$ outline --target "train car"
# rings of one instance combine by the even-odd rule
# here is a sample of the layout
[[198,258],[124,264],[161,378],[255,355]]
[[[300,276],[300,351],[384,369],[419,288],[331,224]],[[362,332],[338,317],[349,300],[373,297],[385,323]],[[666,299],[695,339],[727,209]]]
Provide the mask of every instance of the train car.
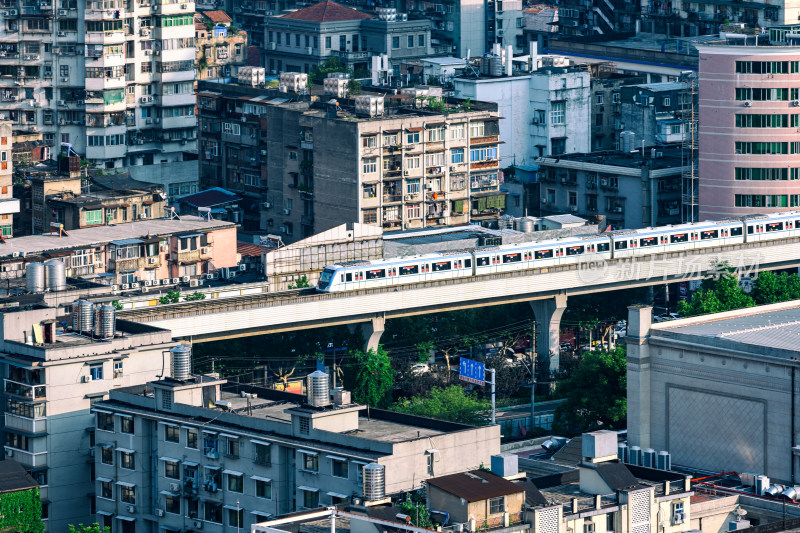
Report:
[[781,214],[769,215],[749,215],[742,218],[744,224],[746,240],[748,242],[758,242],[796,236],[800,236],[800,212],[794,211]]

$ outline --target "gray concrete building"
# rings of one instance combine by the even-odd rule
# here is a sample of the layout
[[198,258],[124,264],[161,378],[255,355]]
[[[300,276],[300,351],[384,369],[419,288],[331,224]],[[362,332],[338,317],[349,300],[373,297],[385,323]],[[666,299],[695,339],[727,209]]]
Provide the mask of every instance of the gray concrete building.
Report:
[[749,472],[766,475],[775,483],[797,483],[800,465],[797,414],[798,321],[800,317],[800,302],[795,301],[655,324],[651,324],[651,307],[630,307],[626,342],[628,347],[628,443],[643,448],[667,449],[672,455],[673,463],[713,471]]
[[301,396],[259,388],[230,389],[224,381],[210,376],[192,376],[186,380],[159,380],[143,386],[114,389],[108,400],[94,405],[97,431],[95,460],[98,521],[102,524],[123,524],[123,531],[196,530],[218,533],[239,527],[248,530],[252,524],[280,514],[350,501],[353,497],[363,497],[364,466],[372,462],[382,466],[386,494],[418,488],[425,479],[487,464],[500,448],[499,426],[475,427],[367,408],[350,402],[348,393],[336,396],[331,406],[310,407]]
[[[665,82],[624,86],[621,90],[621,113],[619,125],[620,133],[620,149],[636,149],[644,146],[679,144],[683,142],[688,131],[686,120],[691,110],[692,96],[687,82]],[[622,139],[628,134],[623,132],[634,133],[628,140]],[[629,148],[625,148],[626,143]]]
[[[625,85],[645,82],[645,77],[617,72],[613,64],[605,64],[593,65],[591,83],[591,151],[619,150],[619,135],[622,124],[622,101],[621,88]],[[635,123],[629,126],[634,127]]]
[[626,153],[613,151],[584,154],[568,154],[557,157],[545,157],[537,159],[541,196],[541,214],[553,214],[569,212],[588,218],[597,215],[603,215],[614,228],[634,229],[680,223],[682,159],[679,148],[659,148],[646,148],[643,156],[641,151]]
[[174,345],[169,331],[117,320],[115,336],[99,340],[77,333],[63,330],[59,322],[65,319],[56,307],[32,309],[5,310],[0,319],[1,340],[0,371],[4,379],[3,393],[5,398],[3,427],[5,456],[22,464],[39,483],[48,530],[52,532],[67,532],[69,524],[92,524],[94,516],[93,456],[94,452],[94,418],[90,413],[90,406],[108,396],[109,389],[145,383],[170,370],[162,366],[162,352]]

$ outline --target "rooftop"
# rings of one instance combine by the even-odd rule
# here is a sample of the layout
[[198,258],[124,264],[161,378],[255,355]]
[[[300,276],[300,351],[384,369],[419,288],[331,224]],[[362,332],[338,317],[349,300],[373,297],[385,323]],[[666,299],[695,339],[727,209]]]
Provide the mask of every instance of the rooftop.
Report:
[[[800,353],[800,300],[744,309],[722,313],[654,324],[651,330],[651,337],[691,339],[690,341],[736,349],[737,345],[741,349],[744,345],[761,351],[765,349],[782,351],[781,357],[797,357]],[[771,350],[770,355],[776,355]]]
[[[134,198],[144,196],[152,196],[153,200],[164,201],[166,197],[156,196],[159,194],[147,189],[141,190],[129,190],[103,190],[74,195],[69,192],[64,192],[50,197],[49,201],[57,202],[76,205],[87,208],[98,207],[125,207],[127,204],[119,203]],[[109,201],[116,201],[116,204],[110,206]]]
[[[540,157],[535,162],[541,166],[569,166],[569,162],[576,162],[637,169],[645,164],[649,164],[651,169],[657,169],[678,168],[682,167],[681,147],[661,146],[654,147],[645,147],[643,156],[641,150],[636,150],[631,152],[611,151],[565,154],[557,156]],[[652,156],[655,150],[655,157]]]
[[481,469],[428,479],[426,483],[470,502],[474,502],[507,495],[515,494],[524,491],[523,487],[505,479],[489,471]]
[[212,23],[232,23],[232,18],[228,14],[221,10],[215,10],[213,11],[201,11],[202,15],[209,19]]
[[327,0],[285,15],[281,18],[307,21],[312,22],[333,22],[368,19],[373,18],[372,15],[367,14],[348,7],[343,6],[332,1]]
[[7,240],[5,244],[0,244],[0,259],[21,255],[33,254],[107,244],[113,241],[128,239],[144,239],[158,237],[163,237],[175,234],[203,232],[235,227],[235,223],[215,220],[210,221],[191,216],[182,216],[180,220],[162,219],[151,219],[115,225],[106,225],[69,231],[69,236],[60,237],[56,234],[47,234],[18,237]]
[[39,486],[38,484],[24,468],[21,464],[13,460],[7,458],[0,462],[0,493],[10,492],[34,488]]
[[245,257],[260,257],[266,251],[266,247],[257,244],[241,241],[237,241],[237,253]]
[[213,207],[242,200],[242,198],[234,193],[218,187],[214,187],[200,192],[175,198],[176,201],[196,207]]
[[652,92],[663,92],[683,90],[687,89],[689,83],[683,82],[664,82],[660,83],[638,84],[630,86],[648,90]]

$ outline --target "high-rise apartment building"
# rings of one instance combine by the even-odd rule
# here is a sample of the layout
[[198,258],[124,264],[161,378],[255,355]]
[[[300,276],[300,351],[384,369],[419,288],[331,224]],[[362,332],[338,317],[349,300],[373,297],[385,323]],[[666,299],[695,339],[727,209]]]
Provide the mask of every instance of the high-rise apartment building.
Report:
[[20,203],[18,199],[13,198],[13,186],[12,127],[9,122],[0,122],[0,237],[5,238],[13,236],[13,215],[20,212]]
[[0,48],[0,118],[11,121],[15,132],[38,131],[52,144],[70,143],[73,150],[97,166],[108,168],[130,167],[132,176],[162,183],[196,179],[196,119],[194,115],[194,3],[190,1],[132,0],[112,0],[81,2],[66,0],[57,3],[50,0],[1,0],[0,17],[4,35]]
[[699,47],[699,220],[797,209],[800,205],[800,52],[800,47],[780,46],[753,46],[709,45]]

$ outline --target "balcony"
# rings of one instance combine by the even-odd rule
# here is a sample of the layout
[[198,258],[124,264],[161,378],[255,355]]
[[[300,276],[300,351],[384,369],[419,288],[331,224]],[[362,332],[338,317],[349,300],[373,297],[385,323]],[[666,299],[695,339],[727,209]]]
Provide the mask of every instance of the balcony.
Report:
[[4,379],[5,385],[4,389],[5,393],[30,400],[46,400],[46,385],[31,385],[14,381],[8,379]]
[[383,202],[386,203],[401,202],[402,200],[402,194],[384,194],[383,197]]
[[300,145],[301,145],[301,149],[309,150],[313,150],[314,146],[313,141],[303,140],[301,140]]
[[179,263],[198,263],[201,259],[201,249],[196,249],[198,250],[191,251],[177,252],[175,260]]
[[45,433],[47,429],[47,418],[38,418],[34,419],[7,413],[5,415],[5,427],[11,429],[31,434]]
[[372,56],[372,52],[360,51],[352,51],[354,52],[344,51],[330,50],[329,55],[340,58],[341,59],[347,61],[364,60],[368,59]]
[[32,453],[27,451],[16,449],[4,445],[6,456],[12,458],[24,466],[35,468],[47,466],[47,452]]
[[125,271],[138,270],[141,266],[141,258],[131,258],[129,259],[115,259],[113,262],[113,271],[118,272]]

